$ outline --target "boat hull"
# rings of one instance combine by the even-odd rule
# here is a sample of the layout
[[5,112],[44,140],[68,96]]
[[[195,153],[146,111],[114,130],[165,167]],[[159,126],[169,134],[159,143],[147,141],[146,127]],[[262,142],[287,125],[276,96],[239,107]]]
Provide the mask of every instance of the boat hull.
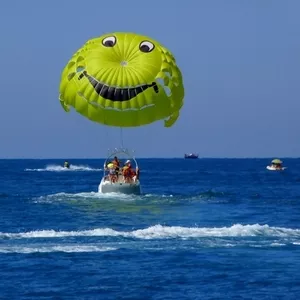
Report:
[[271,171],[281,171],[286,169],[286,167],[276,168],[275,168],[271,166],[267,166],[266,168]]
[[99,193],[114,193],[129,194],[140,195],[141,193],[141,186],[139,182],[140,181],[138,181],[134,183],[129,183],[119,182],[113,183],[109,181],[102,179],[101,181],[98,189]]
[[190,154],[189,155],[185,154],[185,159],[197,159],[198,157],[198,155]]

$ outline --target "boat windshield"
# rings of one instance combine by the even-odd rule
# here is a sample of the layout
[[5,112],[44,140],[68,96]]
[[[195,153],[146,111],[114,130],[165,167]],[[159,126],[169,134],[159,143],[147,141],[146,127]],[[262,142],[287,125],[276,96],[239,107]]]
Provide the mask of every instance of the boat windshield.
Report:
[[111,151],[108,156],[104,163],[104,177],[105,181],[109,181],[113,183],[132,183],[138,180],[139,174],[139,169],[138,164],[136,160],[133,155],[133,152],[131,152],[126,149],[114,149],[114,151]]

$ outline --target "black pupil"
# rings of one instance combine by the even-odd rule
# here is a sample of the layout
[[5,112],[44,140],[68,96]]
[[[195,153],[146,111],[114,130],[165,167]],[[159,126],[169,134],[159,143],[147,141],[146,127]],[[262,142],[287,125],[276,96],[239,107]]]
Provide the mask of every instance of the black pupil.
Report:
[[111,47],[114,45],[114,42],[111,40],[107,40],[107,42],[106,40],[104,44],[106,45],[104,46]]
[[148,45],[142,45],[140,48],[141,51],[144,52],[148,52],[150,49]]

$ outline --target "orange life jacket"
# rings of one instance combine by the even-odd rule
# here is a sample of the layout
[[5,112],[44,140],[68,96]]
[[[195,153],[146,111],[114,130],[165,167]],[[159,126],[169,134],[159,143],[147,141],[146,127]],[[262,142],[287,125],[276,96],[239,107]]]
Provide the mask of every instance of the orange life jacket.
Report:
[[131,167],[125,166],[123,169],[123,174],[125,177],[129,177],[134,176],[133,173],[133,169],[132,171]]

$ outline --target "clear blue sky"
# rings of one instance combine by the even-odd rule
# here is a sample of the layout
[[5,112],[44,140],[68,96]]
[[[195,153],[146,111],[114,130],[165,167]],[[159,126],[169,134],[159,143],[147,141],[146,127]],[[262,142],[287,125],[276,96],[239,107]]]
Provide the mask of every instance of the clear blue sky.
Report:
[[138,128],[123,130],[125,146],[135,149],[138,157],[182,157],[185,152],[198,152],[201,157],[299,157],[300,151],[300,16],[300,0],[254,0],[250,1],[240,0],[141,1],[133,0],[104,1],[96,0],[85,1],[69,0],[59,1],[51,0],[3,0],[0,4],[0,61],[2,70],[0,74],[1,99],[0,120],[0,158],[45,158],[105,157],[107,148],[120,145],[120,130],[99,125],[84,118],[75,112],[65,113],[58,100],[58,93],[61,71],[73,53],[89,39],[109,32],[120,31],[131,31],[150,36],[159,41],[173,52],[183,73],[185,88],[185,103],[178,121],[172,128],[164,128],[162,122]]

